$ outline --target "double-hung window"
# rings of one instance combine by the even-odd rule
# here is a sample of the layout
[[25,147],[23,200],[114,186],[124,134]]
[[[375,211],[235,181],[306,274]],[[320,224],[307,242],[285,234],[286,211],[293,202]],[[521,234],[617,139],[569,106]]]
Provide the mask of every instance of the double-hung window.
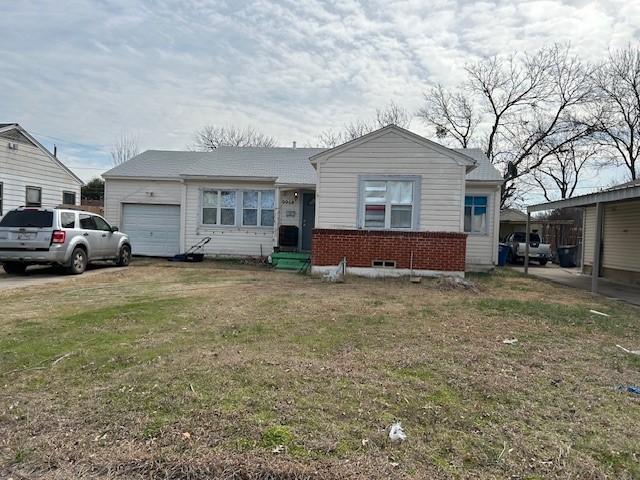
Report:
[[415,203],[418,196],[416,192],[416,182],[412,180],[372,179],[363,181],[364,196],[363,201],[363,227],[369,229],[411,229],[414,224],[415,209]]
[[486,233],[487,223],[487,196],[465,196],[464,223],[464,230],[468,233]]
[[275,195],[275,191],[271,190],[267,191],[246,191],[242,192],[242,226],[255,226],[270,227],[274,225]]
[[211,225],[234,226],[236,223],[235,219],[236,203],[236,192],[224,190],[204,190],[202,196],[202,223],[206,225]]

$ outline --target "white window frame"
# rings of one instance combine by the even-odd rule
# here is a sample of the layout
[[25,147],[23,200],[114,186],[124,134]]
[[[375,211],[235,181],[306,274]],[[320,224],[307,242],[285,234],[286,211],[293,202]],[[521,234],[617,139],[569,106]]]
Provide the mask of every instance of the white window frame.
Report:
[[[489,217],[489,207],[490,197],[488,194],[478,193],[476,194],[472,193],[470,194],[465,194],[463,210],[463,219],[464,233],[472,235],[488,235]],[[473,230],[473,220],[476,208],[485,208],[485,217],[484,228],[480,230]],[[472,204],[468,206],[465,200],[469,197],[474,198],[480,197],[484,197],[486,201],[485,205],[476,205],[472,199]],[[470,222],[471,229],[469,230],[466,229],[466,208],[471,206],[471,215]]]
[[[200,211],[200,224],[205,227],[226,228],[238,226],[238,191],[233,189],[215,188],[206,188],[201,190],[200,201],[201,206]],[[216,223],[204,223],[204,208],[216,208]],[[207,207],[204,203],[204,197],[205,193],[217,193],[217,207]],[[234,211],[234,224],[221,224],[222,216],[222,209]],[[224,207],[222,204],[222,193],[234,193],[234,207]]]
[[[404,176],[388,175],[362,175],[358,177],[359,184],[359,188],[357,218],[357,225],[359,229],[376,230],[407,231],[419,231],[420,221],[421,189],[421,176],[415,175]],[[388,198],[385,203],[385,227],[365,227],[365,216],[366,200],[365,183],[370,181],[380,182],[399,181],[408,182],[412,182],[411,223],[411,227],[391,228],[391,208],[392,204]]]
[[[275,214],[276,216],[276,199],[275,190],[242,190],[242,200],[239,207],[240,213],[240,222],[243,227],[254,228],[274,228],[276,221]],[[244,195],[248,193],[258,193],[257,204],[257,208],[244,208]],[[244,224],[244,210],[256,210],[257,214],[256,225]],[[274,204],[273,208],[262,208],[262,196],[264,192],[272,193],[274,200]],[[273,210],[273,225],[262,225],[262,210]]]
[[[25,188],[25,207],[40,208],[42,207],[42,189],[43,188],[34,186],[28,185]],[[36,205],[29,205],[28,199],[28,195],[27,193],[29,189],[31,189],[39,191],[39,203]]]

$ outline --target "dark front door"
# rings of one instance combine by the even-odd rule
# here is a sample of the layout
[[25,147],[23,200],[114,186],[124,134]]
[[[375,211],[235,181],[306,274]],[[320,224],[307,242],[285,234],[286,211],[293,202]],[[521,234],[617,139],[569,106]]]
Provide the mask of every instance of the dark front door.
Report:
[[315,193],[303,193],[302,200],[303,203],[302,214],[301,250],[306,251],[311,251],[312,236],[315,223]]

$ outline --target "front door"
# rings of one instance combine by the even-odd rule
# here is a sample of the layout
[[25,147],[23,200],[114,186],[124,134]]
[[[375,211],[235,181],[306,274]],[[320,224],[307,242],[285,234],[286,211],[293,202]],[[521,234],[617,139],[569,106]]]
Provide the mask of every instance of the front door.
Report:
[[312,236],[315,223],[315,193],[303,193],[302,198],[303,205],[302,210],[302,221],[301,244],[301,250],[306,251],[311,251]]

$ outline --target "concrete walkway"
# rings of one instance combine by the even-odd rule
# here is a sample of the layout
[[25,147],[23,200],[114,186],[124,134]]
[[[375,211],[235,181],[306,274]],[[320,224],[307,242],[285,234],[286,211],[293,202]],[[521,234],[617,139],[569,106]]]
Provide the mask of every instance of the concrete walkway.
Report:
[[[583,275],[578,268],[563,268],[549,264],[543,267],[538,265],[529,265],[529,272],[530,275],[564,285],[584,290],[591,291],[591,277],[587,275]],[[634,305],[640,306],[640,287],[625,285],[613,282],[600,278],[598,283],[599,285],[599,294],[609,298],[621,300]],[[508,266],[517,272],[524,273],[524,267],[518,265]]]

